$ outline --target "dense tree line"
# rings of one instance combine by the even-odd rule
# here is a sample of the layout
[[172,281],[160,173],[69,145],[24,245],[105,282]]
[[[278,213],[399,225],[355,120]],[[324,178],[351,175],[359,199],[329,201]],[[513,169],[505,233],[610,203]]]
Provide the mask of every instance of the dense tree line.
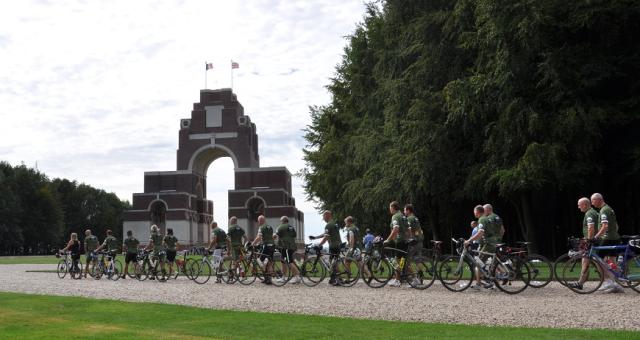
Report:
[[334,210],[338,216],[354,215],[360,225],[387,232],[389,216],[386,209],[391,199],[415,204],[418,215],[436,239],[467,236],[474,204],[491,202],[507,226],[506,241],[527,240],[535,242],[539,251],[553,256],[565,250],[566,236],[579,235],[582,216],[575,206],[578,198],[600,191],[618,215],[622,234],[640,233],[640,137],[640,43],[640,7],[637,1],[469,0],[388,0],[370,5],[363,21],[349,38],[343,59],[328,87],[333,99],[327,105],[311,107],[312,122],[304,134],[309,146],[304,150],[307,167],[302,173],[309,198],[316,200],[320,208]]
[[23,254],[49,254],[53,249],[61,247],[69,238],[70,233],[75,232],[83,238],[84,230],[89,226],[101,239],[107,229],[112,229],[117,237],[121,236],[123,211],[129,208],[129,203],[121,200],[114,194],[66,179],[49,180],[44,174],[23,165],[14,167],[7,163],[0,161],[0,254],[6,255]]

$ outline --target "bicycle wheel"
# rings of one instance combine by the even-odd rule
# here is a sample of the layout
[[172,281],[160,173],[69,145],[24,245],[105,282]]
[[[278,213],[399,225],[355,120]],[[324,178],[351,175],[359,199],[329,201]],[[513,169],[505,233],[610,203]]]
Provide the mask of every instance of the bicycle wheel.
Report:
[[[587,257],[576,257],[570,259],[563,268],[563,271],[561,275],[563,281],[566,283],[565,286],[574,292],[580,294],[589,294],[594,292],[601,286],[604,279],[604,275],[602,270],[598,264],[593,259],[589,259],[587,268],[583,271],[582,266],[583,259]],[[577,287],[572,284],[581,281],[583,280],[582,287]]]
[[625,266],[624,272],[625,276],[628,280],[628,282],[626,286],[631,288],[636,292],[640,293],[640,256],[636,256],[628,259]]
[[77,263],[74,268],[73,264],[72,267],[71,269],[70,267],[70,275],[72,279],[78,280],[82,278],[82,263],[79,259]]
[[354,260],[348,260],[343,257],[336,265],[336,278],[341,286],[349,287],[354,285],[357,281],[360,276],[360,272],[358,263]]
[[[255,281],[257,277],[254,271],[255,269],[252,263],[247,262],[247,260],[243,260],[239,263],[239,267],[243,270],[237,270],[238,278],[239,283],[246,285],[250,285]],[[259,266],[256,270],[260,270]]]
[[529,268],[531,277],[530,279],[529,286],[533,288],[541,288],[546,286],[550,283],[553,278],[553,267],[551,263],[547,258],[541,255],[533,254],[527,257],[527,264]]
[[377,256],[373,256],[366,259],[361,268],[361,275],[363,280],[369,287],[374,288],[380,288],[385,286],[389,281],[393,275],[394,271],[392,266],[390,262],[385,258]]
[[292,271],[289,264],[283,259],[273,260],[273,265],[272,284],[277,287],[284,286],[292,277]]
[[508,294],[516,294],[522,292],[529,286],[530,278],[530,270],[527,262],[519,257],[508,257],[505,263],[499,262],[493,266],[491,273],[495,280],[494,282],[498,289]]
[[212,269],[208,261],[194,261],[189,263],[189,270],[191,273],[193,281],[199,284],[204,284],[208,282],[210,278],[212,273]]
[[566,282],[562,280],[562,276],[564,271],[564,269],[567,265],[570,259],[569,255],[565,253],[556,259],[553,264],[553,276],[558,282],[559,283],[565,286],[566,286]]
[[122,271],[122,265],[120,261],[118,260],[113,260],[113,261],[112,265],[108,265],[107,269],[107,277],[111,280],[116,281],[120,278],[120,274]]
[[156,280],[159,282],[166,282],[170,275],[171,276],[169,263],[166,261],[158,261],[155,266],[154,271]]
[[326,271],[319,258],[315,256],[311,256],[302,263],[301,270],[302,281],[305,286],[311,287],[315,286],[322,282],[326,276]]
[[183,273],[188,279],[193,280],[198,275],[199,271],[199,262],[192,258],[187,258],[184,263],[183,267],[182,268]]
[[469,288],[474,278],[473,271],[474,266],[465,259],[462,259],[458,256],[448,255],[450,256],[445,257],[439,265],[438,272],[438,277],[445,288],[451,291],[457,292],[461,292]]
[[232,284],[236,282],[236,278],[231,268],[232,268],[233,261],[229,258],[227,258],[220,262],[217,272],[217,278],[220,278],[221,281],[228,284]]
[[67,263],[65,259],[63,259],[59,261],[57,267],[57,274],[60,279],[63,279],[66,275],[68,271],[68,267]]
[[139,280],[139,281],[143,281],[147,279],[151,271],[150,268],[150,264],[146,261],[136,261],[134,267],[135,278]]
[[411,287],[416,289],[423,290],[430,287],[434,282],[436,277],[435,272],[435,264],[433,259],[423,258],[418,258],[414,260],[412,259],[407,259],[406,268],[406,277],[408,282]]

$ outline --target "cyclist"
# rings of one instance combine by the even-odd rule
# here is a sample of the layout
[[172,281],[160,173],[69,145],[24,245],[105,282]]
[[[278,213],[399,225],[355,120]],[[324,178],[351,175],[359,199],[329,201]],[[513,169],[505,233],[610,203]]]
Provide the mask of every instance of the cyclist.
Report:
[[365,251],[368,252],[370,251],[373,245],[373,240],[374,242],[375,237],[369,228],[367,228],[365,232],[366,233],[362,241],[364,245]]
[[[227,233],[227,237],[228,249],[230,249],[232,255],[233,265],[233,269],[238,268],[239,263],[242,259],[242,249],[243,245],[246,240],[246,235],[244,229],[243,229],[237,225],[237,217],[232,216],[229,221],[229,225]],[[242,268],[240,265],[240,271]]]
[[[211,253],[214,248],[213,253],[214,259],[218,258],[222,258],[222,250],[225,244],[226,244],[227,236],[226,232],[217,226],[219,225],[215,221],[211,223],[211,240],[207,249],[208,253]],[[215,282],[220,283],[221,282],[221,278],[217,277]]]
[[118,252],[118,248],[119,248],[117,239],[112,235],[112,232],[109,228],[106,232],[106,237],[103,242],[96,250],[96,252],[106,248],[107,254],[107,260],[109,261],[116,258]]
[[325,210],[322,215],[325,222],[326,222],[324,234],[317,236],[311,236],[310,239],[322,238],[320,242],[319,241],[319,246],[323,246],[324,243],[328,241],[329,243],[329,248],[330,260],[332,271],[330,276],[329,285],[337,285],[336,279],[335,268],[336,262],[339,257],[342,244],[340,233],[340,228],[333,220],[333,216],[331,211]]
[[505,229],[503,224],[503,220],[494,212],[491,204],[485,204],[483,207],[485,212],[484,213],[490,223],[494,224],[493,229],[497,230],[497,235],[496,233],[495,239],[496,243],[500,243],[505,233]]
[[348,216],[344,221],[347,234],[347,245],[348,251],[347,256],[352,258],[360,255],[362,247],[362,244],[360,236],[360,231],[358,227],[353,223],[354,220],[352,216]]
[[272,262],[274,251],[274,233],[273,229],[270,225],[266,224],[266,219],[262,214],[258,218],[259,228],[258,233],[252,244],[254,247],[260,244],[261,246],[260,253],[262,254],[260,258],[261,262],[267,261],[264,272],[265,280],[261,282],[268,285],[272,284],[271,279],[271,274],[273,271],[273,262]]
[[[477,205],[474,209],[474,216],[479,220],[477,221],[478,227],[478,231],[475,235],[471,236],[468,240],[464,241],[464,245],[466,246],[479,239],[481,247],[479,251],[491,253],[495,252],[495,246],[497,237],[499,232],[498,228],[498,224],[490,222],[487,216],[485,216],[485,208],[481,205]],[[477,283],[476,285],[471,286],[471,288],[478,289],[482,286],[488,289],[494,286],[490,283],[482,284],[479,269],[476,265],[475,270],[475,275]],[[485,261],[484,255],[480,258]]]
[[163,244],[166,250],[166,259],[169,265],[169,273],[172,273],[174,263],[177,252],[178,240],[173,234],[173,228],[167,228],[167,235],[164,236],[163,240]]
[[90,263],[94,260],[91,254],[93,252],[98,248],[99,242],[98,238],[94,234],[93,236],[90,228],[85,231],[84,247],[85,251],[85,256],[86,260],[84,276],[86,279],[89,268]]
[[[163,249],[163,238],[159,230],[158,226],[154,224],[150,229],[150,236],[149,243],[145,249],[147,252],[149,249],[153,249],[152,256],[157,259],[158,262],[164,260],[160,258],[160,253]],[[153,274],[149,279],[154,280]]]
[[127,238],[123,242],[123,249],[126,253],[125,258],[125,265],[123,274],[121,276],[122,279],[126,279],[126,275],[128,274],[129,262],[137,262],[137,255],[139,240],[134,237],[132,231],[128,229],[127,234]]
[[415,217],[413,205],[407,203],[404,208],[404,214],[407,220],[410,236],[414,239],[416,243],[410,246],[408,254],[411,257],[420,254],[424,244],[424,236],[422,228],[419,220],[416,215]]
[[[470,236],[473,237],[478,231],[478,224],[476,220],[472,220],[470,223],[470,228],[472,229],[471,234]],[[476,240],[472,242],[471,249],[476,250],[477,250],[479,245],[479,241],[477,240]]]
[[[591,197],[591,201],[592,205],[599,209],[599,221],[598,230],[594,238],[596,239],[600,239],[600,246],[605,246],[620,245],[620,236],[617,228],[619,228],[614,210],[604,202],[603,196],[599,193],[594,193]],[[621,293],[624,291],[622,287],[614,281],[614,277],[608,270],[604,270],[607,280],[599,290],[608,293]],[[619,252],[614,249],[612,250],[600,250],[599,255],[603,257],[611,264],[615,264],[616,259],[615,255]]]
[[300,274],[294,263],[294,255],[297,249],[296,242],[297,233],[294,227],[289,224],[288,216],[282,216],[280,219],[281,223],[277,229],[276,235],[276,239],[280,247],[280,251],[284,259],[294,276],[291,282],[293,284],[297,284],[301,282]]
[[59,251],[61,254],[68,251],[71,253],[72,263],[72,270],[77,271],[81,271],[81,268],[78,267],[78,262],[80,259],[80,243],[78,239],[77,233],[71,233],[70,238],[65,248]]
[[[392,216],[390,224],[391,232],[387,239],[384,241],[384,245],[391,244],[400,251],[396,251],[396,259],[398,263],[402,263],[408,248],[407,240],[410,238],[410,232],[406,217],[402,213],[400,210],[400,204],[396,201],[392,201],[389,206],[389,211]],[[401,285],[400,274],[397,270],[395,273],[395,278],[389,281],[390,286],[398,287]]]
[[[590,240],[594,238],[599,219],[599,213],[593,208],[589,199],[585,197],[581,197],[578,201],[577,205],[579,210],[584,213],[582,228],[584,239]],[[582,258],[581,270],[581,274],[578,281],[574,282],[569,282],[567,283],[571,288],[583,289],[583,284],[586,280],[586,274],[589,264],[589,258],[587,257]]]

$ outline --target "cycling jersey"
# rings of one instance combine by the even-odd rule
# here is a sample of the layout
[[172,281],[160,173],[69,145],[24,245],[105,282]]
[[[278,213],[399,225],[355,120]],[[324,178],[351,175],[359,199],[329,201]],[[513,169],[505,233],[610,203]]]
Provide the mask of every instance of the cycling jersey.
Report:
[[265,244],[273,245],[274,244],[273,235],[273,229],[270,225],[266,224],[259,226],[259,233],[262,237],[262,243]]
[[346,228],[347,232],[347,241],[348,239],[348,242],[353,235],[354,240],[354,244],[349,248],[354,249],[358,249],[362,248],[362,240],[361,240],[359,228],[355,225],[352,225]]
[[107,236],[104,241],[102,246],[107,249],[108,252],[117,252],[119,247],[118,242],[116,238],[112,236]]
[[396,242],[401,243],[406,242],[407,239],[408,229],[407,219],[405,217],[402,213],[398,211],[393,215],[391,219],[390,226],[392,230],[398,228],[399,230],[395,240]]
[[178,239],[173,235],[166,235],[163,239],[163,241],[166,247],[167,251],[170,251],[175,252],[176,250],[176,244],[178,243]]
[[128,237],[124,240],[124,244],[126,248],[126,252],[129,254],[136,254],[138,250],[138,246],[140,242],[134,237]]
[[228,228],[228,238],[230,239],[232,247],[241,246],[242,244],[242,238],[245,234],[245,231],[237,225],[233,225]]
[[325,229],[325,233],[329,238],[328,243],[329,241],[329,248],[332,249],[340,249],[341,243],[342,243],[340,235],[340,229],[336,223],[332,221],[331,221],[326,224]]
[[[583,220],[583,237],[586,238],[588,237],[588,228],[591,223],[592,225],[593,223],[596,234],[599,226],[599,215],[597,211],[593,208],[590,208],[585,214]],[[593,235],[595,236],[595,232]]]
[[277,228],[277,233],[279,241],[279,246],[284,249],[295,250],[296,248],[295,240],[297,236],[296,231],[294,227],[288,224],[282,224]]
[[605,204],[600,208],[600,218],[598,231],[600,229],[603,223],[608,223],[608,228],[603,237],[604,240],[619,240],[620,236],[618,232],[618,226],[616,216],[613,209],[609,205]]
[[163,239],[162,235],[158,233],[152,233],[150,237],[150,241],[153,243],[153,251],[157,253],[158,252],[163,250],[164,248],[162,243]]
[[99,243],[98,238],[94,235],[90,235],[86,237],[84,241],[85,253],[89,254],[91,252],[98,248]]
[[218,227],[212,229],[212,237],[215,236],[216,238],[216,242],[215,249],[221,249],[225,243],[227,238],[227,233],[226,235],[225,231]]

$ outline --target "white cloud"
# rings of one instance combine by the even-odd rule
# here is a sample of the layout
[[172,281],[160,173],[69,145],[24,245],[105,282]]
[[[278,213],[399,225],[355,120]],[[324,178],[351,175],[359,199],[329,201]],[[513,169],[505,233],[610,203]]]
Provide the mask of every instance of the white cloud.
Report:
[[[0,73],[0,158],[16,165],[22,161],[31,166],[37,161],[39,168],[50,176],[73,179],[114,192],[123,199],[131,200],[131,193],[142,191],[144,171],[175,169],[175,151],[177,147],[179,119],[187,117],[204,84],[204,61],[214,62],[215,70],[209,71],[208,88],[228,87],[230,82],[230,59],[241,65],[235,72],[234,89],[246,112],[258,128],[262,166],[287,166],[293,174],[303,167],[301,130],[310,122],[308,105],[328,103],[329,95],[325,89],[346,44],[344,37],[352,32],[364,13],[363,1],[328,0],[324,1],[247,1],[239,2],[203,1],[118,1],[100,2],[66,1],[0,2],[0,53],[3,63]],[[305,201],[299,178],[293,181],[297,205],[306,215],[307,234],[321,232],[321,222],[311,203]],[[226,192],[233,184],[231,172],[225,172],[221,163],[221,178],[214,186],[209,179],[209,196],[225,202],[216,202],[217,212],[226,204]]]

